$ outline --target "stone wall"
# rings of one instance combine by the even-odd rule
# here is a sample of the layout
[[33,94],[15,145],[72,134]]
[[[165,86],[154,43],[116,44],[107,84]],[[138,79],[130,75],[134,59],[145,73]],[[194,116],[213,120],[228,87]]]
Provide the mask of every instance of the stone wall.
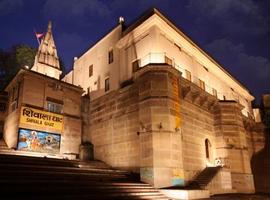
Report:
[[8,94],[4,92],[0,92],[0,140],[3,137],[4,123],[6,116],[7,104],[8,98]]
[[[180,99],[180,72],[169,66],[149,65],[135,73],[135,81],[139,84],[140,120],[146,128],[145,133],[142,133],[141,139],[145,142],[141,146],[142,151],[141,158],[141,179],[152,184],[156,187],[167,187],[173,185],[184,185],[184,178],[181,135],[180,128],[181,130]],[[152,150],[148,148],[152,144]]]
[[[181,81],[182,93],[181,106],[182,128],[183,154],[183,159],[185,174],[185,178],[186,182],[193,180],[195,176],[207,166],[211,166],[214,165],[214,159],[216,156],[216,146],[215,131],[213,109],[214,105],[217,103],[217,99],[203,90],[197,86],[186,80],[182,78]],[[206,158],[206,150],[205,143],[206,139],[210,142],[209,151],[209,159]]]
[[[18,132],[18,127],[22,128],[43,131],[53,133],[61,134],[60,152],[61,156],[73,154],[78,155],[79,153],[79,146],[81,143],[81,97],[82,91],[81,89],[34,72],[26,71],[20,71],[9,85],[7,89],[11,95],[14,87],[14,86],[20,84],[16,110],[12,111],[11,106],[12,102],[9,98],[7,116],[5,121],[4,138],[9,148],[17,148]],[[33,108],[46,111],[48,110],[47,105],[48,100],[62,103],[63,126],[62,130],[30,124],[20,124],[19,120],[22,106]]]
[[128,169],[139,172],[140,163],[140,137],[138,133],[140,132],[140,127],[138,107],[138,88],[136,84],[134,84],[116,91],[111,92],[95,100],[91,101],[90,106],[90,127],[89,131],[90,135],[90,140],[94,145],[94,152],[95,158],[103,161],[115,167]]
[[249,145],[247,138],[248,134],[245,128],[243,118],[241,111],[244,108],[236,102],[232,101],[220,101],[218,106],[215,111],[215,122],[217,133],[217,154],[221,159],[224,164],[224,168],[229,170],[231,173],[232,184],[232,188],[238,192],[245,193],[253,193],[254,191],[253,174],[252,176],[250,161],[251,159],[250,152],[253,151]]
[[[121,89],[110,92],[100,98],[90,101],[89,130],[89,137],[83,136],[94,144],[95,157],[106,162],[114,167],[129,169],[136,172],[140,172],[141,180],[157,187],[165,187],[175,185],[186,185],[208,166],[215,166],[216,159],[220,159],[225,166],[212,181],[208,187],[212,194],[236,191],[241,192],[254,192],[253,178],[250,165],[251,156],[260,149],[263,142],[259,138],[264,136],[248,130],[247,123],[240,111],[244,108],[235,101],[220,101],[214,96],[206,92],[201,88],[181,77],[178,71],[167,65],[156,64],[144,67],[133,74],[133,78],[129,85]],[[206,141],[208,142],[209,156],[206,156]],[[251,127],[255,127],[254,120],[250,119]]]

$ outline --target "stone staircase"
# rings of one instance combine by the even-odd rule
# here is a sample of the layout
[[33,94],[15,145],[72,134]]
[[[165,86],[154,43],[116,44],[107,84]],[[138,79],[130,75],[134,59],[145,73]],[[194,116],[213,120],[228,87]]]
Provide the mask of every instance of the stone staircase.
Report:
[[8,148],[7,145],[3,139],[0,139],[0,149],[1,153],[3,151],[9,151],[12,150]]
[[21,156],[7,155],[0,155],[0,184],[1,200],[10,199],[20,199],[41,200],[45,199],[56,200],[83,200],[87,199],[96,200],[102,200],[151,199],[163,200],[168,199],[156,189],[147,184],[139,182],[131,173],[125,171],[113,169],[104,163],[97,161],[82,162],[47,158]]
[[205,189],[208,184],[215,176],[221,168],[222,167],[219,166],[215,167],[207,167],[200,173],[197,176],[189,185],[190,188],[195,189]]

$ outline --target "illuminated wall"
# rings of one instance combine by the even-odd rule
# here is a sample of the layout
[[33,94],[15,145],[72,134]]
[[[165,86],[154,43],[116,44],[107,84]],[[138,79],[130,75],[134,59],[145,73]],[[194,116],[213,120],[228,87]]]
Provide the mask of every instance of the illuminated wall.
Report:
[[[9,148],[14,148],[18,150],[28,150],[34,152],[40,152],[44,153],[47,149],[47,153],[60,155],[62,156],[72,154],[77,155],[79,152],[79,146],[81,142],[81,98],[82,90],[76,86],[65,83],[31,71],[21,70],[9,84],[6,90],[9,94],[7,113],[4,129],[4,139]],[[59,142],[60,146],[60,149],[54,148],[56,149],[48,150]],[[31,141],[34,139],[35,147],[31,148]]]
[[[105,78],[110,78],[110,91],[120,88],[120,84],[132,78],[134,64],[137,60],[139,68],[151,63],[167,63],[173,66],[181,72],[183,77],[187,78],[186,69],[191,73],[191,81],[198,85],[203,81],[205,90],[210,94],[215,95],[221,100],[234,100],[241,103],[244,107],[242,113],[247,116],[254,116],[251,107],[251,101],[255,98],[243,86],[202,50],[178,29],[169,23],[169,21],[159,14],[155,13],[131,30],[122,30],[121,24],[114,29],[81,56],[74,61],[74,68],[63,80],[67,82],[79,85],[84,89],[85,93],[90,93],[91,98],[94,99],[105,94],[104,87]],[[113,50],[114,63],[108,64],[108,51]],[[93,64],[93,75],[89,77],[89,67]]]

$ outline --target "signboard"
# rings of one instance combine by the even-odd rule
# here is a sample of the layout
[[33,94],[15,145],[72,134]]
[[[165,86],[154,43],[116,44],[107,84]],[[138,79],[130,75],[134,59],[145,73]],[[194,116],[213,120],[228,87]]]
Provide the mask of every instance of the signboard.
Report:
[[50,133],[33,130],[20,128],[19,131],[19,135],[17,148],[18,150],[27,151],[37,152],[58,154],[60,150],[60,147],[61,135],[59,134]]
[[20,124],[23,124],[33,126],[33,125],[36,126],[46,129],[46,128],[50,128],[60,132],[62,131],[63,123],[63,115],[53,113],[40,110],[23,106],[22,105],[20,119]]

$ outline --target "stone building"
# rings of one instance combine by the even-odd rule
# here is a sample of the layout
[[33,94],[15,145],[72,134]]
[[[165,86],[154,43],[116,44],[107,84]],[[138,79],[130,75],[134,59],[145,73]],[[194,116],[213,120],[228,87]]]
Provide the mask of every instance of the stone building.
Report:
[[7,98],[7,94],[4,92],[0,92],[0,139],[3,137],[3,133],[4,123],[6,115]]
[[251,102],[254,98],[245,87],[230,74],[218,63],[156,9],[152,9],[126,28],[122,17],[116,27],[82,55],[74,60],[73,70],[64,77],[63,81],[82,87],[86,93],[90,96],[85,115],[83,142],[91,142],[94,146],[95,158],[103,161],[114,167],[131,170],[140,174],[141,180],[157,187],[183,186],[192,185],[200,176],[207,175],[208,182],[204,186],[213,194],[231,192],[251,193],[255,191],[250,161],[253,156],[264,147],[264,138],[263,131],[257,127],[252,109]]
[[29,155],[34,154],[46,156],[51,155],[61,157],[67,157],[75,159],[79,152],[79,147],[81,143],[81,101],[82,89],[74,85],[63,82],[59,79],[61,72],[58,58],[52,35],[51,23],[49,23],[47,32],[42,40],[35,58],[35,62],[32,70],[26,69],[21,69],[4,90],[8,93],[8,98],[6,110],[6,114],[3,134],[3,138],[8,147],[28,153]]

